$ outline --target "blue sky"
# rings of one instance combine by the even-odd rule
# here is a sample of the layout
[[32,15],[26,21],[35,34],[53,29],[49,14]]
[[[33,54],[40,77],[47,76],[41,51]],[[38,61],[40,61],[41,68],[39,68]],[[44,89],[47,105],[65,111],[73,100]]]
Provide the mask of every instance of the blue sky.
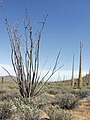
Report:
[[[51,66],[53,65],[58,52],[61,47],[62,47],[62,51],[60,59],[60,65],[64,64],[64,67],[59,71],[67,71],[63,73],[67,74],[71,69],[72,61],[72,57],[74,53],[75,55],[75,71],[78,71],[79,65],[79,51],[80,41],[82,41],[83,45],[83,71],[86,72],[90,69],[90,52],[89,54],[90,48],[90,0],[4,0],[2,4],[1,2],[0,9],[0,57],[0,64],[7,65],[11,65],[10,52],[10,46],[8,36],[6,30],[5,23],[3,17],[3,13],[2,6],[4,7],[5,11],[5,13],[8,17],[10,24],[14,23],[14,20],[17,20],[19,24],[20,29],[22,32],[23,19],[25,18],[25,14],[24,5],[26,4],[30,18],[34,27],[37,26],[37,22],[42,20],[42,16],[44,12],[44,14],[48,14],[48,18],[45,25],[43,32],[42,31],[41,48],[40,61],[42,65],[47,57],[48,57],[48,62],[45,69],[46,70]],[[38,28],[36,27],[35,31]]]

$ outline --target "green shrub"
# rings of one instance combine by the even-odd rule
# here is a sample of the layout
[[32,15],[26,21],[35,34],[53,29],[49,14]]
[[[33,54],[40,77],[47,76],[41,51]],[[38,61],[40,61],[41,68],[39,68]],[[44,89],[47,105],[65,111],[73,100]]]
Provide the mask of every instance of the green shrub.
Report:
[[69,111],[64,110],[61,110],[57,111],[55,115],[55,119],[53,120],[71,120],[71,113],[70,115]]
[[51,89],[47,91],[47,93],[55,95],[58,94],[59,91],[55,89]]
[[18,109],[20,120],[38,120],[39,116],[39,109],[37,109],[37,107],[30,108],[32,107],[25,105],[22,106],[21,104],[21,107]]
[[50,120],[71,120],[71,115],[69,111],[67,110],[63,110],[55,106],[49,106],[45,108],[45,111],[50,118]]
[[0,105],[0,120],[4,120],[11,117],[12,114],[11,109],[11,105],[10,104],[5,102],[3,105]]
[[6,93],[6,90],[0,89],[0,94],[2,94]]
[[21,97],[18,97],[14,98],[10,101],[12,105],[12,111],[17,113],[19,115],[19,119],[22,120],[38,120],[39,114],[39,109],[36,104],[33,98],[31,99],[26,98],[26,99]]
[[73,90],[71,93],[75,95],[76,97],[81,99],[86,97],[90,95],[90,90],[86,89],[75,89],[77,90]]
[[7,91],[7,93],[2,94],[0,97],[0,98],[2,101],[6,100],[10,100],[14,98],[19,96],[19,93],[16,91]]
[[90,96],[88,96],[87,99],[90,103]]
[[68,93],[66,94],[65,94],[61,96],[56,96],[56,98],[57,104],[61,107],[59,108],[66,109],[71,109],[75,107],[77,99],[76,99],[75,95],[73,95]]

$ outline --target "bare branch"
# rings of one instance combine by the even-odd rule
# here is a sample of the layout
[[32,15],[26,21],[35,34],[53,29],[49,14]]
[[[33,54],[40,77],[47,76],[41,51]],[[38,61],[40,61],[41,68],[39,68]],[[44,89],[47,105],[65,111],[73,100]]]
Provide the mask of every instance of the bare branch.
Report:
[[[58,71],[62,66],[58,68],[57,69],[59,59],[61,52],[62,51],[59,51],[53,68],[52,71],[48,70],[46,74],[44,76],[41,75],[44,67],[47,61],[47,59],[43,66],[39,74],[39,62],[40,46],[41,34],[46,22],[48,15],[43,15],[43,21],[38,23],[42,24],[41,25],[41,27],[38,33],[37,32],[37,36],[36,40],[34,40],[32,27],[31,22],[28,16],[27,9],[25,9],[25,14],[26,14],[24,22],[23,21],[24,27],[24,33],[25,37],[24,40],[24,44],[25,48],[23,53],[21,45],[22,39],[22,38],[20,34],[19,35],[18,25],[16,24],[12,26],[14,27],[10,27],[9,22],[8,24],[8,20],[5,16],[5,21],[8,35],[9,37],[11,48],[11,59],[14,70],[17,78],[17,82],[19,89],[20,92],[23,97],[31,97],[39,92],[47,81],[54,75],[54,73]],[[40,84],[40,83],[44,81],[44,79],[46,79],[43,85],[36,91],[36,89]],[[8,71],[4,68],[5,71],[12,77]],[[50,71],[52,73],[49,75]],[[42,76],[42,78],[40,77]]]
[[63,64],[62,66],[58,68],[58,69],[53,72],[52,73],[49,77],[43,84],[36,92],[35,95],[37,95],[41,90],[48,81],[49,79],[50,81],[50,79],[54,74],[56,72],[64,66]]
[[9,70],[7,70],[3,67],[2,67],[8,74],[14,82],[18,85],[18,83],[16,81],[8,71]]

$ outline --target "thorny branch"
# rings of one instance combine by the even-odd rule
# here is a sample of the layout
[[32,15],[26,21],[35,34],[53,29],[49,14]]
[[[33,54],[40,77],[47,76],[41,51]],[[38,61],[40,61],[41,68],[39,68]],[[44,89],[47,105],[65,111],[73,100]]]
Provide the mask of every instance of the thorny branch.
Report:
[[[37,94],[42,89],[44,85],[62,66],[61,66],[58,68],[57,69],[59,58],[61,53],[61,49],[59,52],[56,59],[55,64],[50,75],[49,74],[50,72],[50,68],[45,75],[41,78],[41,74],[46,63],[46,61],[42,68],[40,74],[39,71],[39,60],[40,46],[41,34],[46,22],[48,15],[44,16],[43,18],[43,22],[38,22],[42,24],[41,28],[37,34],[37,37],[36,44],[34,44],[34,40],[32,27],[31,22],[29,18],[27,13],[27,9],[25,9],[26,16],[24,21],[23,24],[24,22],[25,42],[25,51],[24,55],[23,55],[21,47],[22,38],[20,34],[19,33],[17,25],[15,23],[15,26],[11,27],[10,28],[8,20],[6,17],[5,20],[6,26],[8,35],[9,37],[11,48],[11,59],[14,70],[16,75],[17,81],[15,81],[17,85],[18,83],[19,90],[20,92],[23,97],[31,97]],[[3,68],[10,76],[13,79],[9,72],[4,68]],[[50,76],[47,79],[46,78],[48,75]],[[41,84],[44,80],[45,78],[45,82]],[[37,90],[36,92],[36,88],[38,88]]]

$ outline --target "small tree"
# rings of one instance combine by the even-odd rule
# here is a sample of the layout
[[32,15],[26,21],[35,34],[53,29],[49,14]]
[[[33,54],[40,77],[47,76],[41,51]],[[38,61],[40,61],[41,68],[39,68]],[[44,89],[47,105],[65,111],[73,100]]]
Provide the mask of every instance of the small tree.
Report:
[[[47,18],[47,14],[46,16],[43,16],[43,22],[39,22],[42,24],[41,28],[38,32],[37,34],[37,38],[38,39],[34,40],[32,28],[31,22],[29,18],[27,12],[27,8],[26,11],[26,16],[24,22],[24,31],[25,31],[24,46],[25,46],[24,53],[21,46],[21,40],[22,38],[20,34],[19,33],[17,24],[16,24],[12,27],[10,27],[9,23],[7,18],[5,18],[6,26],[10,42],[11,48],[11,58],[13,67],[16,75],[17,81],[16,81],[12,78],[17,84],[20,92],[23,97],[31,97],[37,95],[39,91],[43,88],[44,84],[53,76],[55,72],[61,68],[62,67],[61,65],[58,69],[57,67],[59,58],[61,51],[61,49],[59,52],[56,59],[55,64],[52,70],[52,72],[50,72],[50,68],[47,72],[42,78],[41,76],[44,65],[42,68],[40,74],[39,71],[39,56],[40,46],[41,34],[45,24]],[[4,68],[8,73],[11,77],[12,77],[8,71]],[[44,83],[43,81],[46,77],[46,81]]]

